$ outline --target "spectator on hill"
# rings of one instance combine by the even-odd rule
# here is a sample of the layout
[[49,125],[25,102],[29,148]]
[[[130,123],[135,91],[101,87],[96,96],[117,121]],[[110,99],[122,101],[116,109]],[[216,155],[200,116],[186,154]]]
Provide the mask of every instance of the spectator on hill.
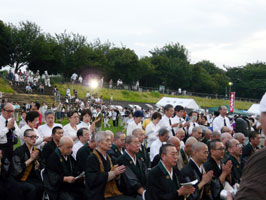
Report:
[[79,83],[82,84],[83,83],[83,79],[81,75],[80,75],[78,79]]
[[109,89],[112,89],[113,81],[114,80],[110,79],[109,84]]
[[29,83],[28,83],[26,87],[25,86],[26,92],[27,93],[32,93],[32,89]]

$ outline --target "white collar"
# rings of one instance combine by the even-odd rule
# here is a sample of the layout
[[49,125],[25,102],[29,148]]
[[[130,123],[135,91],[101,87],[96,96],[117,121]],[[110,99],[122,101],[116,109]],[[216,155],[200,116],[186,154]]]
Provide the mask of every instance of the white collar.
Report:
[[160,161],[162,164],[164,168],[165,168],[171,179],[172,181],[173,179],[173,169],[171,167],[171,172],[168,171],[168,170],[162,161]]
[[127,151],[127,150],[124,151],[129,155],[129,156],[133,162],[134,164],[135,166],[136,164],[136,154],[134,159],[128,152]]
[[198,164],[194,161],[192,157],[190,159],[193,161],[198,168],[201,174],[203,174],[203,168],[202,170],[203,165],[198,166]]

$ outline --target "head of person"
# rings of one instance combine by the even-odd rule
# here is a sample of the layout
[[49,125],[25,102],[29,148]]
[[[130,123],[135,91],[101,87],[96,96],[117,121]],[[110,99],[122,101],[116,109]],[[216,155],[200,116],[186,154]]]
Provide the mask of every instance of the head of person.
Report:
[[191,149],[192,153],[192,157],[194,161],[196,161],[198,164],[202,164],[207,161],[208,155],[209,153],[207,145],[201,142],[197,142],[193,144]]
[[133,135],[129,135],[131,136],[127,136],[125,140],[125,146],[127,151],[132,154],[135,154],[139,152],[140,144],[138,137],[137,137]]
[[92,150],[93,149],[96,147],[95,139],[95,135],[97,135],[93,132],[92,134],[91,132],[91,136],[89,142],[89,146]]
[[24,140],[25,144],[32,147],[36,142],[36,141],[38,138],[38,137],[34,130],[32,129],[28,129],[24,131]]
[[158,112],[154,112],[151,117],[151,119],[153,123],[153,124],[157,125],[161,119],[162,117],[160,113]]
[[201,123],[202,125],[206,125],[207,123],[207,118],[204,114],[202,117],[201,115]]
[[71,154],[72,153],[73,143],[74,145],[72,138],[68,136],[64,136],[60,138],[58,147],[60,151],[63,156],[67,156]]
[[81,113],[80,120],[86,123],[89,123],[90,122],[92,117],[92,113],[90,109],[85,109],[81,111]]
[[112,140],[110,134],[109,134],[105,131],[99,131],[95,136],[95,141],[96,147],[100,150],[105,152],[109,150],[110,150],[112,144]]
[[220,115],[224,117],[225,115],[226,117],[227,111],[228,111],[226,106],[222,105],[224,106],[219,106],[218,110]]
[[253,147],[255,147],[259,146],[260,142],[260,134],[258,132],[254,131],[252,131],[249,136],[249,141]]
[[79,130],[78,128],[77,135],[77,136],[81,143],[84,144],[88,141],[89,141],[90,137],[90,131],[86,128],[80,128]]
[[183,141],[185,137],[185,131],[181,128],[179,128],[176,132],[176,137],[178,137],[180,141]]
[[185,117],[184,116],[185,110],[184,112],[184,107],[180,105],[176,105],[178,106],[175,106],[174,110],[176,115],[181,118]]
[[203,132],[202,129],[203,128],[198,127],[194,127],[192,130],[192,134],[191,135],[197,139],[199,141],[201,141]]
[[191,156],[192,154],[192,153],[191,149],[193,144],[199,141],[195,138],[196,137],[191,136],[186,140],[184,150],[185,151],[187,155]]
[[192,120],[192,122],[197,122],[198,118],[198,113],[196,111],[192,111],[187,115],[190,117],[188,118]]
[[23,110],[21,113],[21,117],[24,121],[26,118],[26,116],[27,112]]
[[178,155],[180,151],[180,142],[179,138],[175,136],[173,136],[169,137],[169,139],[167,140],[167,144],[171,144],[176,148]]
[[221,128],[221,133],[228,133],[232,134],[232,129],[230,127],[224,126]]
[[125,133],[121,132],[117,132],[114,137],[114,145],[119,149],[121,149],[125,147],[125,137],[126,139]]
[[52,130],[52,136],[54,140],[58,143],[59,143],[60,139],[63,135],[64,131],[62,127],[58,126],[55,126]]
[[212,133],[213,132],[209,129],[204,129],[203,131],[203,135],[206,139],[207,140],[209,141]]
[[32,110],[36,111],[40,109],[40,103],[38,102],[32,102]]
[[171,118],[172,117],[174,113],[174,109],[172,105],[170,104],[168,104],[164,106],[164,114],[169,118]]
[[3,108],[1,112],[2,116],[7,120],[7,119],[12,118],[12,117],[14,113],[14,108],[12,104],[10,103],[6,103]]
[[168,140],[169,136],[169,131],[167,129],[163,128],[161,128],[158,133],[158,136],[161,142],[166,142]]
[[226,143],[226,147],[229,153],[235,157],[240,157],[242,154],[242,144],[239,144],[241,143],[237,140],[233,138],[231,139]]
[[106,130],[105,132],[110,135],[112,143],[114,142],[114,133],[110,130]]
[[209,147],[211,155],[214,159],[215,161],[219,161],[224,158],[225,151],[225,147],[222,142],[215,140],[214,140],[209,143]]
[[78,124],[79,122],[79,115],[77,111],[71,111],[67,113],[69,121],[69,122],[72,126]]
[[226,146],[226,144],[231,138],[232,140],[232,138],[231,134],[227,133],[222,133],[220,138],[221,142],[225,145],[223,146]]
[[145,138],[145,134],[143,130],[139,128],[137,128],[132,131],[132,135],[136,136],[137,137],[138,137],[140,143],[143,143]]
[[96,106],[97,113],[99,113],[101,110],[101,106],[99,105]]
[[135,111],[133,115],[135,123],[138,124],[141,122],[144,116],[144,115],[143,111],[139,110]]
[[220,141],[221,134],[217,131],[215,131],[211,133],[210,138],[211,142],[213,140],[219,140]]
[[35,111],[29,111],[26,115],[26,123],[32,128],[34,128],[39,122],[39,116],[40,116],[39,112]]
[[160,157],[162,161],[166,167],[172,167],[176,166],[178,157],[178,152],[175,147],[174,145],[170,144],[165,144],[161,146],[159,152]]
[[47,110],[45,113],[45,120],[47,125],[49,126],[53,126],[55,118],[55,115],[53,111],[51,110]]
[[243,146],[245,139],[245,135],[242,133],[235,133],[233,137],[233,138],[237,139]]

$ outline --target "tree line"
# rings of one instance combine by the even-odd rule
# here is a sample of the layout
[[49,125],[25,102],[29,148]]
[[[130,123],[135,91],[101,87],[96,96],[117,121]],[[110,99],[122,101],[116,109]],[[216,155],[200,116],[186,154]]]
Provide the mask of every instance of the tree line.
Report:
[[27,21],[23,21],[16,25],[9,23],[5,23],[0,20],[0,67],[9,66],[18,71],[21,67],[26,66],[34,72],[38,70],[42,73],[46,70],[53,74],[59,73],[65,77],[70,77],[75,72],[84,75],[89,74],[97,74],[99,77],[104,76],[107,81],[111,79],[115,81],[120,78],[125,84],[133,84],[138,80],[141,86],[154,88],[163,85],[167,88],[176,90],[179,88],[193,92],[225,95],[229,90],[229,82],[233,83],[230,91],[235,91],[238,97],[255,98],[259,99],[266,90],[266,64],[263,62],[249,63],[244,66],[219,68],[213,63],[207,60],[204,60],[194,64],[190,63],[187,49],[182,45],[177,42],[164,45],[163,47],[150,50],[150,56],[147,56],[139,58],[133,50],[124,46],[118,47],[110,42],[101,42],[99,39],[93,42],[88,42],[86,37],[79,34],[69,33],[66,32],[52,35],[43,31],[37,24]]

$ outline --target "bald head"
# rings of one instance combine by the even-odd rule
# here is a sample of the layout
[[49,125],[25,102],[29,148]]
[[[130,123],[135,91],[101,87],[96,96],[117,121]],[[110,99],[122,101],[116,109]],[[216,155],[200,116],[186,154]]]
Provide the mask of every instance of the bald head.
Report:
[[179,128],[176,132],[176,136],[180,139],[179,140],[183,141],[183,140],[185,137],[185,131],[184,130],[180,128],[180,130]]
[[180,141],[176,136],[172,136],[168,138],[170,139],[167,140],[167,144],[171,144],[174,145],[178,153],[180,150]]
[[191,149],[193,154],[193,152],[197,152],[201,150],[203,148],[208,146],[204,143],[202,142],[197,142],[192,145],[192,149]]
[[71,137],[67,136],[64,136],[60,138],[59,143],[59,147],[62,146],[69,144],[73,144],[73,141]]
[[73,145],[73,141],[71,137],[67,136],[64,136],[60,138],[59,145],[59,149],[61,153],[63,156],[67,156],[71,154],[72,152]]
[[227,133],[223,133],[223,135],[222,133],[220,138],[221,142],[225,145],[223,146],[226,146],[226,143],[232,138],[231,134]]
[[191,154],[191,148],[194,143],[198,142],[197,139],[192,136],[190,136],[186,141],[185,145],[184,150],[189,157]]

